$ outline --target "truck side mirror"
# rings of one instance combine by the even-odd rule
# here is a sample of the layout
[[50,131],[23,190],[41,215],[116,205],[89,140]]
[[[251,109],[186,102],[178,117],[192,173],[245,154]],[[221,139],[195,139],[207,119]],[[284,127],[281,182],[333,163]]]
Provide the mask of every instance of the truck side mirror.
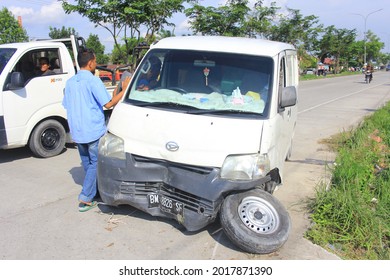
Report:
[[8,85],[8,89],[10,90],[14,90],[19,89],[24,87],[25,81],[25,80],[22,73],[20,72],[13,72],[11,75],[10,83]]
[[290,107],[296,105],[297,99],[297,91],[295,86],[289,86],[284,88],[283,87],[282,94],[280,103],[280,107],[283,108]]

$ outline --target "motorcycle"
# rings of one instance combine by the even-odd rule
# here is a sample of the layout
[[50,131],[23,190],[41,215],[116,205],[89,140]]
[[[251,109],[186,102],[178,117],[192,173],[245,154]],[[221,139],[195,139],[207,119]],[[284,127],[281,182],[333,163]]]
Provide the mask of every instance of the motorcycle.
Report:
[[373,76],[371,71],[366,71],[365,74],[365,83],[370,83],[372,80]]

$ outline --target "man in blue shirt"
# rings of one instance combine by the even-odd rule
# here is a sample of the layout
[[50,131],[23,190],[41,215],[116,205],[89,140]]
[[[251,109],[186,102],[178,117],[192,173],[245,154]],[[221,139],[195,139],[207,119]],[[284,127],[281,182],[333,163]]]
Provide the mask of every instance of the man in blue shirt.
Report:
[[98,148],[99,141],[106,131],[106,127],[103,107],[108,109],[114,106],[121,100],[126,89],[130,81],[130,77],[124,80],[122,90],[117,94],[111,98],[100,78],[93,75],[96,69],[96,57],[93,50],[80,50],[77,58],[80,69],[77,74],[68,80],[66,84],[64,96],[62,104],[67,111],[67,117],[71,135],[73,140],[77,145],[83,167],[85,172],[85,176],[81,192],[78,197],[79,201],[79,211],[84,212],[96,206],[97,202],[93,200],[97,192],[97,170]]

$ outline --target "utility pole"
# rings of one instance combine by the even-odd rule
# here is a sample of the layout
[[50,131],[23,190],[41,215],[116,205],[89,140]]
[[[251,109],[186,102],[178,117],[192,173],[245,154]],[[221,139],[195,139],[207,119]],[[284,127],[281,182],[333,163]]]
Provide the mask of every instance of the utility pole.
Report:
[[367,24],[367,18],[372,14],[380,11],[384,9],[382,7],[381,9],[371,12],[364,16],[364,15],[356,13],[353,13],[353,15],[358,15],[362,17],[363,17],[364,21],[364,66],[365,66],[367,62],[366,53],[366,44],[367,36],[366,32]]

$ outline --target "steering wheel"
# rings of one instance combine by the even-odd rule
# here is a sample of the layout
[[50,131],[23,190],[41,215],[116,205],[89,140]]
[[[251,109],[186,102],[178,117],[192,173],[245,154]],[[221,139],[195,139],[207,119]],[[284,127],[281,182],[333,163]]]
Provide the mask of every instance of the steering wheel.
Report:
[[188,93],[185,89],[178,87],[170,87],[166,89],[172,90],[178,92],[182,94],[186,94]]

